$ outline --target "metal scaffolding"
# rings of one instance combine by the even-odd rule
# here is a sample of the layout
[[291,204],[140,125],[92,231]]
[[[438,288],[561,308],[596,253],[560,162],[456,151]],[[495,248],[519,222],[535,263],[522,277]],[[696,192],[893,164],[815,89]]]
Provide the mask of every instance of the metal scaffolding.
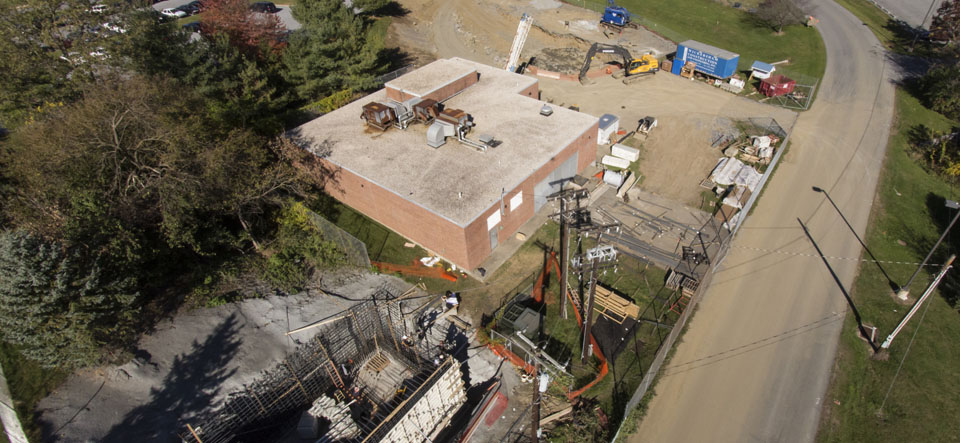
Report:
[[[459,372],[459,365],[427,340],[410,340],[416,328],[426,326],[426,321],[406,322],[403,310],[410,300],[400,301],[382,289],[372,300],[358,304],[339,314],[337,319],[320,327],[317,334],[252,383],[229,395],[218,410],[199,416],[185,425],[178,434],[182,441],[192,443],[224,443],[251,436],[255,433],[277,433],[280,426],[291,426],[292,419],[322,396],[349,401],[350,414],[360,431],[356,437],[340,440],[355,442],[377,441],[389,432],[404,415],[403,411],[414,407],[417,398],[427,392],[442,372],[454,366]],[[370,362],[378,358],[402,365],[405,369],[403,378],[395,393],[388,396],[376,395],[372,386],[365,386],[359,374],[363,370],[370,370]],[[421,304],[406,315],[410,318],[422,317],[435,303]]]

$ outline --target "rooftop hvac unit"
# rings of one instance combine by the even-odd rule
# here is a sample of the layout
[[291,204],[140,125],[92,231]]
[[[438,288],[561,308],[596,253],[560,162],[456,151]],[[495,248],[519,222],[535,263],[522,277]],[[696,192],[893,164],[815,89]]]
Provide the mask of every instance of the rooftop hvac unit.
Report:
[[552,107],[548,105],[544,104],[541,108],[540,110],[540,114],[544,116],[548,116],[552,115],[553,111]]
[[445,144],[446,138],[447,137],[456,135],[456,131],[454,125],[448,122],[441,120],[437,120],[427,129],[427,144],[435,149]]

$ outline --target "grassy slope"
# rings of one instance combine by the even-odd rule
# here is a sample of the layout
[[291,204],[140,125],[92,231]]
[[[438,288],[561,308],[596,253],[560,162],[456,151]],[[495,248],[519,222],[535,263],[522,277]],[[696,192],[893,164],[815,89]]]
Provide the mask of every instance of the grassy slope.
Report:
[[753,22],[751,14],[710,0],[620,0],[619,4],[641,17],[640,22],[648,28],[676,41],[692,39],[735,52],[740,54],[739,70],[748,70],[754,60],[773,62],[790,59],[791,63],[777,66],[779,71],[788,74],[799,74],[821,78],[826,66],[826,55],[824,46],[817,29],[796,25],[784,28],[784,34],[779,36],[770,28]]
[[[824,442],[870,441],[876,442],[935,441],[958,441],[960,437],[960,379],[956,375],[960,360],[956,342],[960,337],[960,315],[939,296],[928,298],[929,308],[885,407],[883,421],[877,417],[879,407],[908,345],[919,324],[919,313],[891,345],[889,361],[870,361],[868,348],[857,337],[854,320],[848,316],[842,335],[834,377],[824,402],[826,406],[818,440]],[[952,122],[922,107],[916,99],[900,89],[897,93],[898,121],[891,137],[876,203],[866,241],[875,255],[883,260],[919,262],[942,230],[950,214],[940,210],[932,215],[927,203],[929,194],[954,199],[958,196],[951,186],[922,168],[906,151],[908,145],[907,130],[921,123],[938,130],[949,128]],[[876,324],[882,338],[896,326],[907,308],[892,301],[889,286],[875,264],[864,263],[854,287],[854,297],[865,321]],[[915,267],[889,264],[884,266],[895,282],[905,283]],[[911,288],[914,296],[921,294],[930,277],[922,273]],[[930,206],[935,209],[942,201],[933,200]],[[897,240],[907,241],[907,248],[898,244]]]

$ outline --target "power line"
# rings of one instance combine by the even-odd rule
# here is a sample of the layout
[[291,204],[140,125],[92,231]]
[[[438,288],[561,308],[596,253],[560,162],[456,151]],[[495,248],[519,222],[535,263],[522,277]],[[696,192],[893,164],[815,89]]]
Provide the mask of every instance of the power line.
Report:
[[[732,248],[784,255],[820,258],[820,255],[799,252],[787,251],[775,249],[767,249],[734,245],[731,245]],[[866,259],[854,257],[823,256],[830,259],[867,262],[874,263],[893,264],[917,266],[923,264],[919,262],[908,262]],[[942,266],[942,264],[935,264],[927,263],[926,266],[937,267]]]

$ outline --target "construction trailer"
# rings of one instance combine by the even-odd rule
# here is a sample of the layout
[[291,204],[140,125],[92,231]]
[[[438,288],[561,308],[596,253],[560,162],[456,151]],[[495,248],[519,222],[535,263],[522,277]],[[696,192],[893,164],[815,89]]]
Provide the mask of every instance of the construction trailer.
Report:
[[739,60],[739,55],[733,52],[692,40],[688,40],[679,44],[672,66],[672,74],[681,75],[681,71],[686,64],[691,62],[695,63],[694,70],[707,76],[722,79],[726,79],[730,77],[736,72]]
[[796,81],[785,76],[779,74],[763,80],[760,85],[759,90],[761,93],[768,97],[773,97],[785,95],[793,92],[796,85]]

